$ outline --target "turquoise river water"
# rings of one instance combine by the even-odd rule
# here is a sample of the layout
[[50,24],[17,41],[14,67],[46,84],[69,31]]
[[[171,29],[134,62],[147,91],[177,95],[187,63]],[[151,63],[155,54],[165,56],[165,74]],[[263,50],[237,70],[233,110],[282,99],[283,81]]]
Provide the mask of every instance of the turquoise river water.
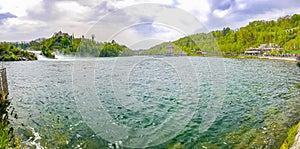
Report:
[[42,60],[26,62],[12,62],[4,63],[7,71],[10,92],[9,96],[15,115],[10,117],[12,125],[27,146],[34,148],[174,148],[178,147],[187,148],[279,148],[286,136],[286,132],[288,127],[300,121],[300,70],[295,63],[280,61],[245,59],[208,58],[200,57],[125,57],[123,58],[97,58],[75,59],[69,58],[54,60]]

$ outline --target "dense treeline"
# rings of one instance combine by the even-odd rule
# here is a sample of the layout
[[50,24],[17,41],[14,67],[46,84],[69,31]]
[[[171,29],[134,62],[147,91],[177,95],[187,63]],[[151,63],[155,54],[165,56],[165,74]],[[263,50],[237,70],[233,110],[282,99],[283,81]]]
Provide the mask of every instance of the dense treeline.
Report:
[[[200,33],[185,37],[170,43],[176,47],[188,53],[188,55],[193,55],[199,51],[206,51],[210,53],[216,53],[220,52],[224,55],[238,55],[244,53],[244,51],[251,47],[257,47],[261,44],[269,43],[273,43],[277,44],[283,48],[282,53],[288,53],[293,54],[300,53],[300,15],[296,14],[295,15],[282,17],[275,21],[274,20],[268,21],[254,21],[249,23],[248,25],[237,30],[232,30],[228,27],[223,29],[224,30],[213,31],[209,33]],[[162,54],[166,51],[167,43],[163,43],[143,52],[143,54],[149,55]]]
[[32,42],[31,44],[31,48],[35,49],[33,50],[38,50],[42,52],[43,55],[49,58],[53,58],[55,57],[54,52],[59,53],[66,55],[68,55],[76,52],[76,48],[77,49],[79,44],[81,41],[81,39],[72,39],[72,36],[67,35],[69,34],[64,34],[62,35],[55,35],[50,38],[46,39],[44,39],[40,42]]
[[29,52],[26,50],[22,50],[18,48],[17,49],[15,45],[5,42],[1,43],[0,44],[0,60],[3,61],[13,61],[30,60],[37,60],[37,58],[34,53]]
[[125,46],[121,45],[120,45],[114,41],[110,42],[99,43],[95,41],[90,39],[78,38],[74,38],[74,36],[71,36],[65,33],[59,32],[55,33],[52,37],[47,39],[43,39],[39,42],[35,41],[30,42],[28,46],[27,47],[33,50],[37,50],[42,52],[43,55],[50,58],[54,58],[56,53],[57,54],[68,55],[87,57],[107,57],[126,56],[133,55],[133,52]]
[[113,40],[112,41],[112,42],[97,43],[91,40],[87,39],[83,39],[79,44],[76,50],[75,51],[77,56],[85,56],[104,57],[111,57],[124,56],[128,56],[133,55],[132,51],[125,46],[124,45],[120,45]]
[[[164,55],[164,54],[166,51],[167,46],[168,46],[173,43],[163,42],[165,43],[162,43],[151,48],[147,50],[144,50],[139,53],[142,55]],[[175,51],[177,50],[175,46]]]
[[288,16],[280,18],[276,21],[272,20],[273,21],[255,21],[251,22],[245,27],[243,27],[236,31],[233,31],[228,28],[225,28],[221,31],[216,31],[212,32],[218,43],[218,44],[223,52],[229,54],[227,53],[239,54],[244,52],[247,48],[252,47],[257,47],[261,44],[268,43],[274,43],[280,45],[284,49],[281,53],[299,53],[300,43],[300,15],[296,14],[292,16]]

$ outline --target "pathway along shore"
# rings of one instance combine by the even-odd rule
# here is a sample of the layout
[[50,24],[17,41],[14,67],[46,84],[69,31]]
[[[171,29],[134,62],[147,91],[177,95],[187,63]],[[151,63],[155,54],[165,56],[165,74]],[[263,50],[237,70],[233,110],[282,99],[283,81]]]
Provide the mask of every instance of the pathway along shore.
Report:
[[300,125],[298,128],[298,132],[295,138],[295,141],[293,145],[290,149],[300,149]]
[[296,58],[297,57],[279,57],[265,56],[260,56],[257,58],[263,59],[278,60],[282,60],[289,61],[298,62]]

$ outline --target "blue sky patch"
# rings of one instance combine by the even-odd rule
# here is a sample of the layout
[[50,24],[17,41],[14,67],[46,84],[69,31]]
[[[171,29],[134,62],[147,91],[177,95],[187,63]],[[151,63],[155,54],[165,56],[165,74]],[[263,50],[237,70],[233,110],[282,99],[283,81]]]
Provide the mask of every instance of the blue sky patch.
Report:
[[6,13],[0,13],[0,25],[4,24],[3,23],[3,19],[4,20],[8,18],[14,18],[18,17],[8,12]]

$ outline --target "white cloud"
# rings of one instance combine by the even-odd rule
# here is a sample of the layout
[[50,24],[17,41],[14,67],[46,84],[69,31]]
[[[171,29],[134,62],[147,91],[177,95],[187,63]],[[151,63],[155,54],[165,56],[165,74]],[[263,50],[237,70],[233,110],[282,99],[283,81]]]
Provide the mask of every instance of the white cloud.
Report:
[[229,14],[230,10],[230,9],[223,10],[217,9],[213,11],[213,15],[219,18],[223,18],[225,16]]
[[144,41],[149,39],[157,41],[172,41],[181,37],[184,35],[188,35],[196,33],[201,30],[203,31],[203,25],[192,15],[186,11],[182,9],[171,7],[167,7],[157,4],[140,4],[127,7],[123,8],[122,11],[117,11],[112,13],[108,15],[103,18],[88,31],[87,37],[91,37],[91,34],[95,34],[98,41],[109,41],[113,39],[119,42],[124,43],[127,45],[131,45],[139,41]]
[[0,7],[0,13],[10,12],[11,13],[19,17],[22,17],[27,15],[27,10],[34,7],[39,4],[42,0],[1,0]]
[[168,26],[165,26],[161,24],[154,23],[153,26],[155,28],[161,32],[158,32],[156,33],[151,37],[155,39],[160,39],[166,41],[173,41],[181,37],[185,36],[187,35],[180,30],[177,30],[173,28],[169,28]]
[[247,6],[247,4],[245,3],[237,3],[237,6],[238,10],[242,10],[246,8]]
[[4,26],[5,25],[8,27],[18,26],[22,26],[26,25],[34,27],[34,26],[41,25],[45,25],[46,23],[39,21],[23,20],[16,18],[9,18],[9,20],[8,18],[6,22],[5,20]]
[[255,16],[249,17],[251,18],[246,18],[241,22],[240,22],[238,26],[235,27],[238,27],[243,26],[248,24],[249,22],[257,20],[263,20],[261,19],[269,21],[270,20],[276,20],[280,17],[283,17],[287,15],[299,14],[300,12],[299,8],[297,7],[292,8],[291,6],[291,8],[279,9],[273,9],[264,13],[258,14]]
[[66,22],[72,20],[80,20],[80,19],[84,20],[84,18],[88,16],[93,12],[89,11],[91,10],[89,7],[81,5],[78,3],[74,1],[58,1],[60,2],[56,2],[55,5],[56,9],[59,13],[56,14],[60,15],[64,15],[67,20]]
[[93,7],[97,5],[102,2],[109,1],[107,0],[77,0],[75,1],[82,5],[90,7]]
[[[266,0],[230,0],[228,1],[208,0],[117,0],[39,0],[1,0],[0,7],[0,13],[9,13],[18,17],[10,18],[1,20],[0,28],[1,32],[0,36],[0,40],[29,40],[45,36],[49,37],[55,32],[62,30],[63,32],[74,33],[76,37],[93,32],[95,29],[99,31],[99,35],[96,35],[96,39],[104,40],[115,34],[115,32],[122,31],[122,36],[118,34],[118,41],[129,44],[139,43],[140,46],[143,41],[156,41],[153,42],[174,40],[182,36],[182,34],[189,34],[204,31],[202,23],[212,30],[227,27],[235,28],[247,25],[249,21],[265,19],[264,20],[276,19],[289,14],[300,13],[300,3],[296,0],[287,0],[287,2]],[[131,25],[147,21],[152,22],[152,26],[147,28],[136,28]],[[109,16],[111,12],[118,9],[122,9],[126,11],[115,16],[108,18],[102,16]],[[100,17],[103,24],[91,30],[89,30]],[[171,7],[151,7],[152,3],[165,5]],[[144,7],[134,8],[134,6],[145,4]],[[173,7],[179,9],[167,10]]]
[[178,0],[179,6],[178,4],[178,8],[180,8],[188,12],[192,15],[193,15],[199,20],[203,22],[205,22],[209,19],[207,15],[211,12],[210,6],[209,5],[208,0]]
[[[16,41],[31,40],[39,37],[36,37],[34,33],[38,33],[36,32],[43,33],[40,29],[47,26],[47,23],[45,22],[34,20],[36,21],[30,20],[24,20],[17,18],[10,18],[4,21],[2,26],[0,26],[0,30],[2,30],[0,37],[0,40]],[[39,38],[40,37],[44,35],[45,34],[40,34]]]
[[[171,28],[162,24],[157,24],[153,23],[155,24],[148,24],[149,26],[155,30],[150,35],[146,32],[142,33],[136,30],[131,27],[124,30],[115,35],[113,39],[120,43],[127,45],[131,48],[135,50],[148,48],[154,46],[160,42],[173,41],[181,37],[185,36],[186,35],[177,30]],[[147,28],[149,27],[144,27]]]
[[[258,15],[258,18],[264,18],[266,20],[279,19],[277,18],[281,17],[288,15],[291,15],[296,13],[300,13],[300,9],[297,7],[290,7],[292,8],[278,9],[273,9],[270,11]],[[258,19],[256,18],[251,18],[254,19]]]
[[145,4],[153,3],[158,4],[167,5],[171,5],[173,4],[173,0],[125,0],[121,1],[110,1],[112,5],[119,9],[134,5]]

